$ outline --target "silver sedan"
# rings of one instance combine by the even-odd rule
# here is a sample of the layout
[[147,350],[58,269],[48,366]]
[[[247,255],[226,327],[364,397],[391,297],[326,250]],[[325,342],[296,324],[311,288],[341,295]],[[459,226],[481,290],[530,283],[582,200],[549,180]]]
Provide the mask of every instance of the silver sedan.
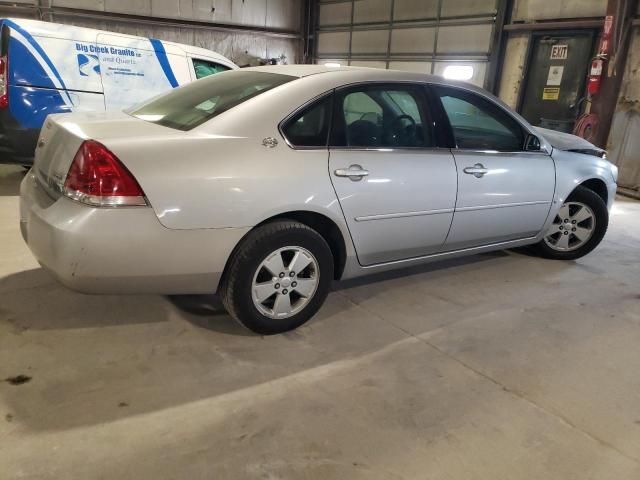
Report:
[[493,96],[478,88],[421,74],[379,70],[296,65],[230,71],[192,83],[122,113],[57,115],[48,117],[39,139],[34,166],[21,185],[21,227],[25,240],[42,265],[71,289],[94,293],[219,293],[229,313],[253,331],[268,334],[296,328],[316,313],[327,296],[332,281],[453,257],[528,245],[543,257],[568,260],[583,256],[595,248],[605,235],[616,186],[617,171],[596,147],[576,137],[537,130]]

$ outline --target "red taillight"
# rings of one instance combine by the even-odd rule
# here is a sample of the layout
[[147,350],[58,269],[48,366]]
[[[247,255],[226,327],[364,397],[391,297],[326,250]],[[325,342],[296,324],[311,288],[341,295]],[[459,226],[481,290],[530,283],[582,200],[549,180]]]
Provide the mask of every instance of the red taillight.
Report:
[[6,108],[8,105],[8,56],[7,55],[0,57],[0,108]]
[[67,174],[64,186],[65,194],[74,199],[93,206],[118,206],[147,205],[143,191],[133,176],[111,151],[97,141],[87,140],[80,147]]

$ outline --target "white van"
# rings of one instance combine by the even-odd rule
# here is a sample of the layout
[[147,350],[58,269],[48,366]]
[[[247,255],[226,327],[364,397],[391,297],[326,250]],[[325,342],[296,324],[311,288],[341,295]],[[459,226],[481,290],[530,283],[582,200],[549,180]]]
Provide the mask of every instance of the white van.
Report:
[[120,110],[168,90],[206,76],[238,67],[228,59],[212,51],[192,46],[98,30],[39,21],[7,18],[0,21],[0,163],[31,164],[39,131],[48,114],[81,111]]

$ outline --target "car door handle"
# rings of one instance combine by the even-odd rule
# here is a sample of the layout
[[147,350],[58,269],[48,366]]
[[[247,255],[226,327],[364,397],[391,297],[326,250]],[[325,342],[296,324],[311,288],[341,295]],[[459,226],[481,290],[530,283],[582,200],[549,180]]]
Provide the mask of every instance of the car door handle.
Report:
[[476,178],[480,178],[486,174],[487,174],[489,170],[485,168],[482,164],[478,163],[477,163],[472,167],[467,167],[463,169],[464,173],[474,175]]
[[365,170],[362,166],[355,164],[347,168],[336,169],[334,172],[336,176],[343,177],[349,177],[353,181],[357,181],[362,179],[362,177],[369,175],[369,171]]

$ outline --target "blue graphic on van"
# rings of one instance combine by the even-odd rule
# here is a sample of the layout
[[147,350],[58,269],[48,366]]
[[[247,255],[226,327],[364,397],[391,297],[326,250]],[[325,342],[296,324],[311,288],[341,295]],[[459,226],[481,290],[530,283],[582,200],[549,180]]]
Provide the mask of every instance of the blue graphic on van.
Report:
[[[74,103],[66,91],[67,88],[58,71],[51,60],[46,53],[29,32],[28,32],[11,20],[5,19],[5,24],[21,34],[38,54],[39,54],[41,58],[49,68],[59,82],[69,102]],[[27,49],[26,54],[33,59],[33,56]],[[52,88],[57,88],[52,82]],[[44,76],[48,77],[45,72]]]
[[100,68],[99,59],[97,55],[85,54],[77,54],[77,58],[79,71],[80,75],[86,77],[90,76],[92,72],[96,74],[100,74]]
[[173,88],[179,87],[179,85],[173,72],[170,65],[164,46],[160,40],[149,38],[150,41],[154,49],[155,53],[168,81]]
[[57,90],[53,82],[49,77],[40,63],[21,42],[10,36],[9,48],[11,57],[10,70],[11,93],[9,97],[9,108],[12,115],[22,127],[27,128],[40,129],[48,114],[68,112],[72,110],[63,99],[61,91]]

